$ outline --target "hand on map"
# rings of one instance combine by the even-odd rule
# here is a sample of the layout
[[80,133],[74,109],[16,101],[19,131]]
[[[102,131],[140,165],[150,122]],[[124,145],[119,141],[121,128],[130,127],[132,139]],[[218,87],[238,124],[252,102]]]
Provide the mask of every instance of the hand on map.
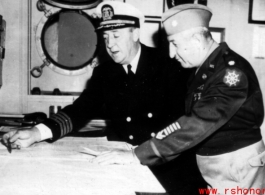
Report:
[[98,153],[97,155],[93,155],[96,157],[92,159],[91,158],[90,162],[102,165],[119,164],[140,164],[139,160],[138,159],[133,152],[134,152],[133,150],[115,149],[115,150]]

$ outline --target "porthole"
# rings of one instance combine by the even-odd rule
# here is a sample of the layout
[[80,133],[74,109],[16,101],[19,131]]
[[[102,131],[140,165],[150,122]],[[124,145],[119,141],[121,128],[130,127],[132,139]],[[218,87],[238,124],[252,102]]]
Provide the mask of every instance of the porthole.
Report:
[[[87,15],[84,11],[80,10],[63,9],[59,8],[53,8],[47,12],[41,19],[37,26],[36,35],[36,43],[38,52],[44,63],[50,68],[56,72],[66,75],[76,75],[81,74],[87,71],[87,66],[91,61],[96,52],[98,39],[94,23],[89,15]],[[65,0],[65,2],[72,2],[69,0]]]

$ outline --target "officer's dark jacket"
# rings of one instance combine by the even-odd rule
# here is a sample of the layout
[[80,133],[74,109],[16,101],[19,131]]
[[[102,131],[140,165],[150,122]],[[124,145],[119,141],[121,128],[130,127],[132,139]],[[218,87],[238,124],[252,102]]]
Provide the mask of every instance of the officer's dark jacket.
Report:
[[256,75],[252,67],[246,60],[236,53],[228,48],[227,43],[222,43],[208,58],[198,71],[196,75],[191,78],[186,99],[186,115],[181,117],[170,127],[163,130],[156,135],[156,137],[146,142],[135,149],[136,154],[143,164],[150,165],[159,164],[177,157],[182,152],[195,146],[198,147],[197,154],[204,155],[216,155],[231,152],[259,141],[261,137],[260,127],[262,123],[264,115],[264,111],[262,95]]
[[102,115],[100,112],[103,106],[105,109],[105,117],[111,121],[111,138],[114,133],[117,139],[136,145],[137,145],[151,138],[155,133],[163,128],[178,117],[184,114],[184,101],[186,92],[185,75],[181,72],[181,68],[177,63],[172,64],[163,60],[166,58],[160,58],[161,54],[158,53],[156,49],[151,48],[141,45],[142,49],[133,85],[129,87],[127,79],[127,75],[122,65],[110,62],[100,65],[95,68],[87,87],[76,101],[71,105],[67,106],[60,112],[44,122],[52,131],[53,141],[73,131],[76,131],[85,126],[89,120]]

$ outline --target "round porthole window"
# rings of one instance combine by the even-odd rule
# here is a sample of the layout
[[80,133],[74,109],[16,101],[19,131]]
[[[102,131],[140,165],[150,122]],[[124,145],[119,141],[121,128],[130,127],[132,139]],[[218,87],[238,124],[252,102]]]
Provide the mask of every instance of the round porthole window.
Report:
[[[54,8],[45,12],[45,16],[42,17],[37,27],[36,36],[36,43],[38,52],[44,63],[46,65],[53,70],[61,74],[68,75],[76,75],[81,74],[87,71],[87,67],[90,63],[97,49],[97,45],[98,39],[97,34],[95,31],[95,26],[92,18],[82,10],[76,10],[68,9]],[[71,3],[71,0],[60,1],[68,3],[67,2]],[[78,2],[86,2],[81,0]]]

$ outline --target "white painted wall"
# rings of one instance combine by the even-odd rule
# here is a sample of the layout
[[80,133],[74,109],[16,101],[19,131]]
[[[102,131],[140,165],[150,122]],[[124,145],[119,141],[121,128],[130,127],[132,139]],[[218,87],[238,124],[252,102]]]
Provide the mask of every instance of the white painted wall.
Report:
[[0,91],[0,113],[17,113],[21,112],[22,108],[22,99],[20,95],[22,89],[23,91],[22,80],[23,76],[27,76],[20,74],[23,72],[22,65],[25,54],[22,50],[21,46],[25,44],[23,36],[23,32],[21,31],[22,25],[21,27],[21,22],[24,18],[23,17],[21,6],[24,1],[20,0],[19,1],[13,0],[0,0],[0,13],[3,17],[7,24],[6,29],[6,34],[5,47],[6,49],[5,58],[3,62],[3,85]]
[[[27,0],[0,0],[0,14],[3,16],[7,23],[6,50],[6,54],[3,66],[3,85],[0,91],[0,113],[23,113],[23,102],[26,103],[28,90],[27,88],[28,82],[28,69],[27,71],[28,62],[27,55],[28,57],[27,46],[28,41],[27,32]],[[252,57],[253,37],[253,32],[254,28],[258,24],[248,24],[248,18],[249,0],[208,0],[208,5],[213,11],[213,16],[210,25],[212,27],[220,27],[226,29],[225,40],[231,48],[246,58],[253,66],[257,74],[264,95],[263,98],[265,103],[265,59],[256,59]],[[158,0],[154,1],[152,0],[142,0],[141,3],[136,3],[135,6],[139,5],[146,6],[148,5],[147,1],[151,4],[157,2],[161,5]],[[149,6],[153,9],[147,14],[152,15],[154,13],[159,13],[161,12],[159,6]],[[140,10],[149,10],[145,7]],[[160,10],[152,10],[154,9],[158,9]]]
[[[225,28],[225,40],[231,49],[238,53],[249,61],[253,67],[258,77],[263,94],[263,100],[265,104],[265,59],[257,59],[252,56],[253,46],[254,27],[262,25],[248,23],[249,4],[249,0],[208,0],[208,6],[213,10],[213,16],[209,26],[214,27],[220,27]],[[265,133],[265,123],[263,123],[263,133]]]

